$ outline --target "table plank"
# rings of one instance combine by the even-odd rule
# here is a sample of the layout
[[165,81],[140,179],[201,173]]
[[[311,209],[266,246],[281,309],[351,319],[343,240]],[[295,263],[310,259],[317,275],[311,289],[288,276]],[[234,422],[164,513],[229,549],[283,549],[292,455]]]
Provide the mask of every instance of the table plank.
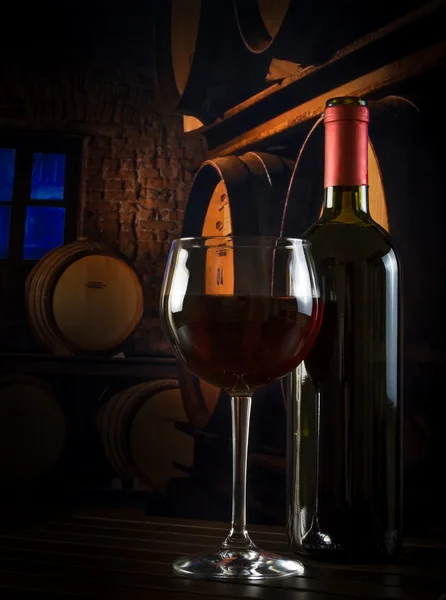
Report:
[[[193,581],[172,575],[171,564],[150,562],[139,566],[135,563],[103,564],[101,568],[94,556],[52,555],[43,560],[41,556],[28,553],[25,560],[23,551],[5,556],[1,547],[0,552],[0,580],[3,572],[12,572],[36,575],[63,577],[68,581],[105,582],[120,586],[137,587],[156,589],[174,590],[178,592],[188,592],[192,583],[194,592],[213,595],[224,595],[227,591],[226,585],[231,585],[231,593],[241,597],[277,598],[281,600],[292,598],[294,592],[307,593],[311,598],[326,594],[348,598],[388,598],[414,600],[434,600],[438,597],[440,590],[434,588],[430,590],[423,586],[413,587],[385,587],[375,583],[352,580],[333,581],[302,576],[269,583],[261,582],[252,582],[239,584],[199,581]],[[253,586],[257,589],[247,590],[248,586]]]
[[[422,553],[432,550],[421,542],[409,547],[401,565],[332,565],[305,560],[305,572],[303,576],[268,582],[217,582],[187,579],[173,574],[171,563],[179,554],[186,554],[219,545],[229,530],[226,524],[170,518],[146,517],[138,510],[83,510],[34,523],[20,528],[0,531],[0,593],[2,598],[17,598],[17,589],[27,597],[40,598],[46,593],[45,599],[75,597],[121,599],[130,600],[144,598],[168,600],[181,596],[191,600],[207,597],[226,598],[258,598],[262,600],[351,600],[382,598],[400,600],[438,600],[446,590],[445,565],[446,550],[437,549],[434,559]],[[290,555],[284,530],[273,527],[256,527],[252,529],[254,540],[267,549]]]

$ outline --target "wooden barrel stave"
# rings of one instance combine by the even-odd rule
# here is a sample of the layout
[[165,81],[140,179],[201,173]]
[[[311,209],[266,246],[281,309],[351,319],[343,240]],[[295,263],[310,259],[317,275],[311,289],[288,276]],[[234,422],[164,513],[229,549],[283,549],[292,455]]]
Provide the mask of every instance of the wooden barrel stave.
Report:
[[301,67],[322,63],[329,60],[335,53],[351,43],[416,9],[423,4],[423,0],[411,0],[407,3],[391,3],[380,0],[374,3],[373,11],[364,11],[362,6],[347,2],[329,2],[315,1],[303,3],[292,0],[234,0],[235,15],[240,36],[246,48],[256,56],[267,55],[270,61],[283,61]]
[[[168,1],[158,4],[154,29],[156,72],[157,87],[162,101],[169,110],[176,109],[199,118],[201,113],[198,109],[201,103],[205,103],[206,91],[206,82],[204,77],[198,78],[184,87],[178,85],[178,76],[175,72],[175,64],[176,52],[171,46],[176,43],[175,26],[180,24],[180,19],[176,15],[176,11],[181,12],[181,2]],[[193,63],[190,69],[194,68],[206,73],[211,69],[212,58],[217,51],[216,43],[218,39],[214,28],[206,26],[212,22],[208,13],[209,4],[200,0],[195,0],[189,4],[189,13],[187,17],[188,29],[196,33],[196,38],[193,42],[193,52],[189,46],[191,41],[189,37],[183,51],[188,53]],[[208,51],[204,51],[207,45]]]
[[290,9],[291,0],[234,0],[234,7],[237,24],[242,40],[248,49],[255,54],[259,54],[269,49],[274,42],[285,20]]
[[238,33],[235,15],[231,3],[224,0],[196,0],[186,3],[182,0],[167,0],[157,5],[154,29],[154,37],[156,76],[156,84],[161,108],[196,117],[204,123],[209,123],[221,115],[223,111],[263,89],[265,77],[268,70],[268,59],[263,57],[254,61],[242,42]]
[[119,447],[120,441],[120,430],[119,426],[121,413],[126,403],[130,401],[134,393],[134,385],[112,395],[105,405],[103,416],[98,423],[100,433],[105,455],[116,474],[122,478],[132,479],[134,474],[125,456],[122,459],[123,453]]
[[[188,435],[176,429],[175,422],[185,422],[187,418],[181,398],[181,393],[176,382],[175,386],[167,387],[155,396],[148,402],[141,402],[132,424],[129,434],[129,444],[131,453],[134,458],[134,469],[141,479],[143,475],[161,495],[166,496],[168,481],[173,477],[188,477],[194,461],[194,439]],[[145,441],[148,425],[152,425],[151,429],[152,435],[148,435],[150,442],[148,445]],[[161,422],[154,421],[160,410],[162,414]],[[174,462],[183,465],[186,470],[179,470]],[[162,444],[164,451],[156,452]]]
[[[47,274],[59,264],[59,255],[67,249],[66,247],[59,247],[52,250],[39,260],[34,267],[27,278],[25,288],[28,320],[31,330],[37,339],[48,349],[60,349],[60,340],[52,333],[52,327],[48,327],[48,320],[46,316],[46,312],[42,307],[45,303],[48,293],[46,288],[47,284]],[[67,247],[74,252],[83,245],[77,241]],[[40,322],[44,320],[44,325]]]
[[113,442],[116,452],[117,464],[119,464],[123,473],[125,468],[131,474],[139,478],[147,483],[146,474],[139,473],[135,465],[135,460],[131,453],[130,444],[130,433],[129,428],[139,409],[150,395],[152,391],[158,392],[177,387],[177,382],[165,380],[161,383],[157,381],[153,382],[145,383],[134,386],[121,396],[114,412],[114,419],[111,423],[111,431],[114,435]]
[[58,272],[63,263],[70,260],[83,250],[83,245],[76,242],[73,246],[64,247],[55,250],[53,254],[46,261],[42,261],[43,269],[37,281],[34,297],[35,315],[41,317],[42,323],[41,328],[45,338],[56,353],[66,353],[74,350],[72,344],[57,332],[55,326],[51,308],[52,274]]
[[[27,306],[28,322],[32,331],[35,336],[43,345],[49,349],[58,348],[60,345],[60,340],[52,334],[52,328],[47,326],[42,326],[40,322],[40,314],[44,320],[47,312],[41,309],[47,296],[46,285],[47,273],[59,263],[58,256],[61,251],[60,247],[52,250],[39,260],[33,268],[26,280],[25,287],[25,295],[27,302]],[[82,243],[75,242],[68,247],[74,252],[82,247]]]
[[121,456],[116,441],[116,429],[119,416],[122,408],[131,396],[132,393],[131,388],[118,393],[111,398],[107,405],[110,410],[107,412],[108,419],[103,422],[103,441],[109,461],[115,470],[117,474],[124,478],[132,478],[133,474],[126,462],[121,460]]
[[[303,66],[320,63],[329,59],[331,55],[345,43],[347,32],[352,37],[356,34],[349,31],[344,22],[339,24],[338,5],[313,1],[309,3],[299,3],[294,1],[281,0],[277,3],[270,0],[234,0],[234,7],[239,32],[242,40],[248,50],[258,56],[265,55],[271,60],[276,59],[290,61]],[[320,14],[324,14],[324,18],[321,22]],[[343,34],[341,38],[340,29]]]
[[[224,235],[277,235],[278,231],[269,231],[265,225],[271,212],[272,198],[276,201],[280,196],[284,202],[292,166],[289,161],[272,154],[250,152],[239,157],[235,156],[222,157],[204,161],[194,177],[185,214],[182,236],[203,236],[203,228],[206,227],[207,235],[221,235],[221,231],[215,222],[213,227],[205,221],[210,198],[219,183],[223,183],[230,214],[230,230]],[[274,213],[278,207],[274,204]]]

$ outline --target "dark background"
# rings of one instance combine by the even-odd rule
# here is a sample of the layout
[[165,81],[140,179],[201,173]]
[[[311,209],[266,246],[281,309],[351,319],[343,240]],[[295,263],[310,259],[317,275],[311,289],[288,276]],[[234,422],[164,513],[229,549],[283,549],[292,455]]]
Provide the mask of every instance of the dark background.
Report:
[[[10,257],[0,260],[0,369],[3,374],[37,375],[54,386],[67,420],[67,441],[57,465],[43,477],[24,486],[13,479],[1,480],[4,506],[19,515],[26,513],[31,489],[35,507],[42,511],[74,502],[145,507],[148,513],[228,519],[229,515],[229,403],[222,397],[204,432],[193,431],[185,419],[181,428],[190,441],[194,469],[177,473],[163,493],[115,473],[104,454],[98,419],[99,410],[115,392],[148,380],[177,377],[176,364],[159,325],[158,297],[170,242],[181,235],[185,211],[199,210],[187,201],[194,174],[202,162],[214,151],[268,120],[354,79],[425,49],[425,54],[414,58],[409,75],[399,78],[383,68],[366,95],[372,101],[394,94],[411,98],[420,108],[422,120],[395,162],[394,185],[389,203],[402,253],[407,294],[405,298],[405,473],[405,514],[407,531],[426,535],[444,525],[443,461],[444,371],[444,255],[443,228],[444,110],[439,90],[445,76],[443,40],[444,10],[415,20],[383,40],[372,31],[405,14],[401,7],[374,5],[365,18],[348,5],[332,3],[331,13],[317,18],[303,11],[301,22],[315,23],[301,39],[301,69],[326,61],[329,67],[302,77],[284,90],[229,118],[225,111],[281,80],[265,80],[272,54],[248,56],[234,33],[234,22],[225,20],[232,2],[214,3],[215,17],[225,43],[218,47],[218,60],[203,69],[205,102],[199,97],[191,113],[208,125],[207,129],[184,133],[181,108],[159,96],[160,59],[156,60],[154,34],[169,40],[169,30],[160,25],[168,2],[43,2],[25,6],[18,3],[5,7],[0,45],[0,147],[41,142],[41,136],[52,136],[61,145],[77,140],[76,169],[70,184],[71,220],[64,235],[66,244],[80,236],[117,247],[136,268],[144,287],[144,314],[140,324],[124,346],[125,357],[117,366],[110,358],[73,357],[60,361],[39,346],[28,327],[23,300],[23,283],[33,263]],[[260,394],[254,409],[249,507],[250,522],[283,523],[285,519],[284,495],[285,412],[281,388],[277,384]],[[311,114],[278,135],[233,151],[234,155],[249,149],[266,150],[294,160],[317,114]],[[299,63],[299,35],[282,42],[283,57]],[[381,132],[381,158],[390,171],[395,149]],[[337,51],[352,42],[351,54],[330,65]],[[364,34],[373,35],[368,44],[354,44]]]

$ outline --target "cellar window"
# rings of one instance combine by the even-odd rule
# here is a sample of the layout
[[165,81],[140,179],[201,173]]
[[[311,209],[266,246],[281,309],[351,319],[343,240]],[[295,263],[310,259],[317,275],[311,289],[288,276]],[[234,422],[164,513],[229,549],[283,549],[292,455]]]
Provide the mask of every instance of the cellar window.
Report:
[[77,230],[76,224],[81,186],[81,172],[83,143],[81,138],[66,136],[57,136],[10,134],[0,136],[0,260],[11,262],[35,262],[55,247],[75,239]]

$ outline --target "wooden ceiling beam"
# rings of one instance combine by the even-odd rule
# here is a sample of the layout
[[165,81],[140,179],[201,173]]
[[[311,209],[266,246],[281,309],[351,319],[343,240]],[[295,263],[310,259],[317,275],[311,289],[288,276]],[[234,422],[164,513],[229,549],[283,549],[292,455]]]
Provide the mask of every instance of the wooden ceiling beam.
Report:
[[235,154],[270,144],[277,144],[284,133],[288,134],[302,124],[318,117],[322,114],[327,100],[332,97],[344,95],[366,96],[396,83],[423,73],[430,69],[446,64],[446,39],[421,51],[412,54],[402,59],[386,65],[335,88],[329,89],[324,93],[285,112],[262,124],[247,131],[225,143],[212,149],[208,154],[212,157]]
[[432,69],[442,60],[443,50],[442,44],[446,37],[444,26],[446,19],[446,0],[435,0],[401,18],[343,48],[324,64],[302,68],[297,74],[286,78],[225,112],[220,119],[209,125],[196,128],[190,133],[203,135],[206,139],[211,157],[258,147],[258,143],[273,142],[274,138],[288,128],[312,118],[313,111],[317,117],[319,104],[336,90],[341,93],[363,93],[367,90],[378,90],[392,83]]

